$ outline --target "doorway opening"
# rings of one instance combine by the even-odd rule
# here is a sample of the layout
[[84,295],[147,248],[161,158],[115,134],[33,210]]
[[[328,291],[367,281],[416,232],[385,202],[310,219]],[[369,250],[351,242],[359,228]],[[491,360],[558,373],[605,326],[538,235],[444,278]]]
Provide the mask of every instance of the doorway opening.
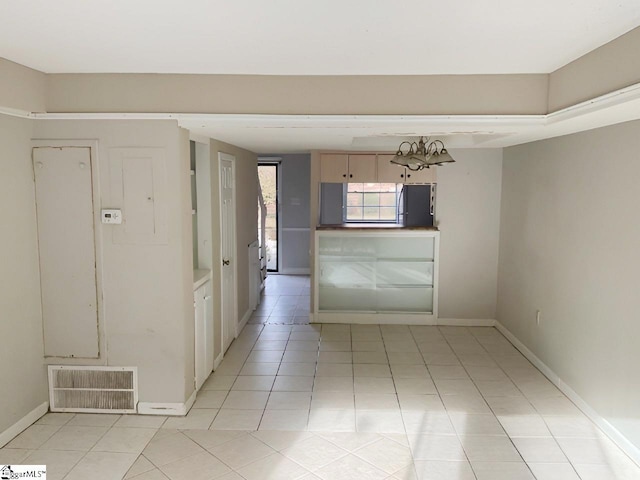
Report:
[[268,272],[275,273],[279,272],[279,176],[280,164],[275,162],[258,162],[258,176],[262,198],[262,202],[259,203],[258,234],[261,243],[260,247],[266,258],[266,268]]

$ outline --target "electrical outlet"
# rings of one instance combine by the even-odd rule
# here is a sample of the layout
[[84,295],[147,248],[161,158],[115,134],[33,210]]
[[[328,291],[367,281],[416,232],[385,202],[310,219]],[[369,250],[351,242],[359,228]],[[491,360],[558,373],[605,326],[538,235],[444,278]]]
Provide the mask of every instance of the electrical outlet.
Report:
[[541,314],[540,310],[537,310],[536,313],[536,323],[539,327],[540,323],[540,320]]

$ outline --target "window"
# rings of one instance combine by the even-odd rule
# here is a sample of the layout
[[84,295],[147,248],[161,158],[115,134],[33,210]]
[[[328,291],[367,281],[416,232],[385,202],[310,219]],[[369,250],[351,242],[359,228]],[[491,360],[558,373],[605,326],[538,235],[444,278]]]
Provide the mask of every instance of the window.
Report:
[[398,219],[397,212],[397,206],[399,190],[397,184],[393,183],[350,183],[344,185],[344,194],[346,201],[346,208],[343,210],[345,223],[350,222],[397,223]]

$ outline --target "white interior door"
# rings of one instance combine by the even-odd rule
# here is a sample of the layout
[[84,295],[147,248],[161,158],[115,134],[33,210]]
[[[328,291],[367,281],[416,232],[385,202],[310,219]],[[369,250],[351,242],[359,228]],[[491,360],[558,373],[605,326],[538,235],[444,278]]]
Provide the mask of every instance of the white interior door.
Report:
[[235,170],[234,166],[235,158],[229,154],[219,153],[220,173],[220,192],[221,200],[220,204],[221,234],[222,286],[221,298],[222,304],[222,351],[225,352],[237,334],[236,275],[236,256],[235,247],[236,243],[235,200]]
[[44,334],[45,356],[60,357],[99,358],[99,351],[95,241],[91,155],[90,148],[74,147],[37,147],[33,152],[39,247]]

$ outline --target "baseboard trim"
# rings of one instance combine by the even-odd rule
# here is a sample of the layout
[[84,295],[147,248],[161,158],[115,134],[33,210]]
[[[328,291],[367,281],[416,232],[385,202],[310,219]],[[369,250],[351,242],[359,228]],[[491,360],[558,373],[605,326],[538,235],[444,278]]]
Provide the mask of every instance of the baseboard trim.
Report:
[[49,408],[49,401],[43,403],[28,413],[14,424],[7,429],[0,433],[0,448],[4,447],[8,443],[48,412]]
[[196,392],[194,391],[186,402],[182,403],[165,403],[143,402],[138,402],[138,414],[145,415],[154,415],[177,416],[185,416],[194,404],[196,397]]
[[496,319],[468,319],[446,318],[438,318],[436,321],[436,325],[443,326],[454,326],[477,327],[492,327],[496,325]]
[[214,360],[214,372],[218,368],[223,359],[223,353],[221,352]]
[[238,325],[238,328],[236,338],[238,337],[247,323],[251,316],[254,310],[248,309],[243,316]]
[[310,268],[284,268],[280,270],[279,274],[284,275],[310,275]]
[[640,450],[632,443],[615,427],[600,415],[550,368],[500,322],[496,321],[495,326],[514,346],[564,394],[594,423],[636,463],[640,466]]

